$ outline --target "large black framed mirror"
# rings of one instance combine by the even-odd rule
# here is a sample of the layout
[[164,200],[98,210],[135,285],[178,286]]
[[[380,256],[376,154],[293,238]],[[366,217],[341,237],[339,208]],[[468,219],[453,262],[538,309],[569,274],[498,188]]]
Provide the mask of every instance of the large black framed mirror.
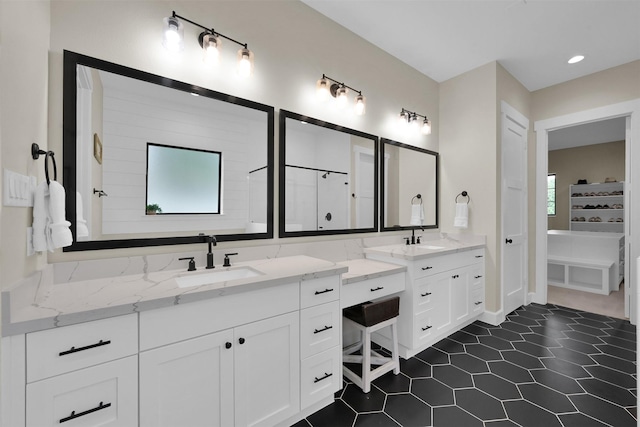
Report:
[[[215,235],[219,242],[273,238],[274,146],[274,108],[269,106],[65,50],[64,54],[63,121],[63,181],[66,191],[66,210],[75,242],[63,251],[73,251],[197,243],[204,241],[200,234]],[[164,147],[166,152],[162,155],[152,147]],[[202,198],[214,201],[202,208]]]
[[381,167],[380,182],[382,206],[381,211],[381,231],[389,231],[420,228],[425,229],[431,229],[438,228],[439,172],[439,154],[429,150],[387,139],[381,137],[381,153],[380,157]]
[[376,136],[284,110],[279,111],[279,237],[292,237],[371,232],[378,230],[378,140]]

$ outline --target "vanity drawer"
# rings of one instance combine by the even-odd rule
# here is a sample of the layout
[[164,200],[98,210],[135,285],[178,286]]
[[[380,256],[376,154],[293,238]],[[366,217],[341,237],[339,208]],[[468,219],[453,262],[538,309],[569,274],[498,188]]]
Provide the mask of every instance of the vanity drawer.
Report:
[[365,280],[358,282],[350,283],[342,286],[341,293],[341,307],[345,308],[351,306],[376,299],[393,294],[404,291],[405,287],[405,272]]
[[342,387],[342,350],[339,345],[333,348],[308,358],[301,361],[301,409],[304,409],[325,398],[330,397]]
[[436,328],[436,319],[434,318],[436,311],[431,309],[414,317],[414,337],[415,347],[419,347],[425,342],[433,337],[437,331]]
[[436,283],[427,279],[423,279],[414,281],[413,310],[413,314],[419,314],[429,309],[433,308],[436,297],[435,293],[438,289],[434,289]]
[[337,300],[340,298],[340,287],[341,279],[339,275],[325,277],[308,280],[302,280],[300,283],[300,304],[301,308],[304,308]]
[[414,263],[413,272],[414,278],[418,278],[473,264],[484,264],[484,249],[476,249],[450,254],[438,256],[417,261]]
[[333,302],[315,306],[302,310],[300,314],[300,328],[301,340],[300,356],[302,359],[319,353],[332,347],[340,345],[341,339],[341,312],[338,300]]
[[26,338],[27,372],[27,383],[95,365],[138,353],[138,324],[137,313],[115,317],[47,330],[27,334]]
[[471,292],[470,307],[470,312],[474,315],[484,312],[484,301],[485,297],[484,292],[484,286],[478,286],[473,288]]
[[138,422],[138,360],[137,356],[130,356],[125,358],[95,366],[29,384],[26,388],[26,427],[61,426],[135,426]]

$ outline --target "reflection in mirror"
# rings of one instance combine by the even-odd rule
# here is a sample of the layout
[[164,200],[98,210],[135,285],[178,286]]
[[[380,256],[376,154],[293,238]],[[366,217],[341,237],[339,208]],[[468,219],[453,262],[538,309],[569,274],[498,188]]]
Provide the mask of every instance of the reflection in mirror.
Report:
[[[70,52],[64,51],[64,181],[67,197],[67,216],[72,222],[75,244],[64,250],[86,250],[202,242],[199,233],[214,234],[219,241],[271,238],[273,234],[273,107],[234,97]],[[155,209],[162,215],[147,215],[147,208]],[[94,194],[94,189],[103,190],[104,198]]]
[[382,214],[382,231],[418,228],[430,229],[438,227],[438,174],[439,154],[434,152],[413,146],[382,138],[381,163],[381,193],[383,201]]
[[349,129],[286,111],[280,110],[280,206],[279,237],[337,234],[377,231],[377,151],[378,140],[376,136]]

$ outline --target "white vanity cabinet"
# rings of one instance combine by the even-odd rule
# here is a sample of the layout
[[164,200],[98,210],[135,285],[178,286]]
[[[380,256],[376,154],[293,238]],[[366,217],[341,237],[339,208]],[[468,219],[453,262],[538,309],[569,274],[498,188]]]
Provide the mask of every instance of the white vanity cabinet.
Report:
[[[475,320],[484,312],[484,249],[473,249],[454,253],[413,260],[388,257],[378,254],[366,254],[371,258],[387,262],[394,262],[407,266],[406,287],[400,298],[400,314],[398,322],[400,356],[407,358],[412,356]],[[389,341],[384,332],[378,335],[382,342]]]
[[136,425],[138,416],[137,393],[138,389],[137,326],[137,315],[133,314],[26,334],[26,426],[76,425],[81,426],[113,426]]

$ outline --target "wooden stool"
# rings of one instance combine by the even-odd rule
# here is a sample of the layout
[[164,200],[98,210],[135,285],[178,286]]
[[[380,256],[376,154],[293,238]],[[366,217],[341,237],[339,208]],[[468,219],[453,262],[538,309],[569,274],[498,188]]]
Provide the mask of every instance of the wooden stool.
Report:
[[[394,297],[386,300],[374,302],[368,302],[344,309],[343,314],[345,320],[361,332],[361,340],[343,349],[343,363],[362,363],[362,378],[347,367],[343,365],[343,374],[357,385],[367,394],[370,390],[371,381],[392,370],[397,375],[400,371],[398,353],[397,320],[399,313],[399,297]],[[391,327],[391,339],[393,343],[392,356],[388,357],[383,356],[371,349],[371,333],[386,327]],[[355,351],[362,349],[362,355],[352,355]],[[380,365],[376,368],[371,370],[371,365]]]

